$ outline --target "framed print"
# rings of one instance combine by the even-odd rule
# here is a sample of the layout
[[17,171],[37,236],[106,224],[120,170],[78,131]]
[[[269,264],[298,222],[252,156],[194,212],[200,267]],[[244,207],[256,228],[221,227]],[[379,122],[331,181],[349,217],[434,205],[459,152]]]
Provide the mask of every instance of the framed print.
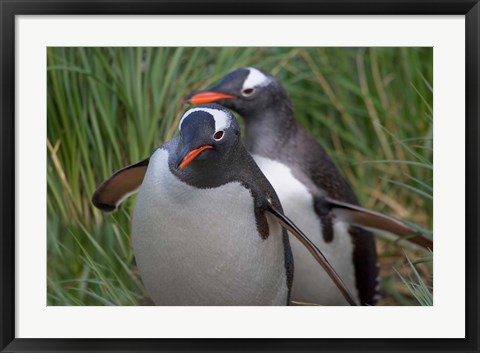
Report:
[[44,351],[297,351],[478,352],[478,101],[479,1],[429,1],[327,2],[304,2],[135,2],[1,1],[2,180],[1,352]]

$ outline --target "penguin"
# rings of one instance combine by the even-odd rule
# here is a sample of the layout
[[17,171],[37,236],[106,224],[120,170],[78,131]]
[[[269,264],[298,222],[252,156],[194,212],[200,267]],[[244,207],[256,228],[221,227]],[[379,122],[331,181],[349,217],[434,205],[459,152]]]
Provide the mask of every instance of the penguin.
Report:
[[[215,102],[240,114],[245,122],[245,146],[276,191],[287,216],[301,228],[316,246],[322,250],[361,305],[375,305],[380,297],[377,257],[374,237],[369,228],[384,230],[402,236],[412,235],[415,231],[411,228],[383,215],[361,208],[353,191],[320,144],[304,129],[296,121],[291,100],[287,92],[273,76],[257,68],[249,67],[236,70],[228,74],[217,84],[209,88],[191,93],[186,98],[186,103],[199,104]],[[325,275],[320,281],[311,281],[316,264],[297,240],[290,236],[296,271],[292,288],[292,299],[299,301],[317,303],[323,305],[346,305],[345,301]],[[432,240],[420,235],[410,237],[410,241],[425,247],[433,248]]]
[[129,196],[138,192],[133,218],[132,233],[135,258],[143,282],[149,295],[156,305],[289,305],[293,275],[293,260],[286,228],[296,236],[325,270],[348,302],[356,306],[354,297],[321,252],[313,244],[284,214],[279,200],[273,188],[244,147],[240,139],[240,129],[231,112],[220,106],[214,104],[198,106],[185,112],[179,123],[179,135],[158,148],[146,159],[117,171],[97,188],[92,198],[93,205],[104,211],[114,211]]

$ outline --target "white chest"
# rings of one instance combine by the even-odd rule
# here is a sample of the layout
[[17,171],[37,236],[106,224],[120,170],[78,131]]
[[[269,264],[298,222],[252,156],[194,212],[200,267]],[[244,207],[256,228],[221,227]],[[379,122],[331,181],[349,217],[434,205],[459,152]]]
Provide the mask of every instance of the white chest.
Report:
[[[326,243],[323,237],[321,223],[313,208],[313,198],[307,187],[294,176],[289,167],[279,162],[257,155],[253,155],[256,162],[274,188],[281,202],[285,215],[291,219],[316,245],[321,250],[350,290],[352,294],[358,297],[355,281],[353,259],[353,245],[345,223],[341,222],[334,222],[334,238],[332,242]],[[328,276],[305,248],[294,236],[289,235],[294,261],[294,279],[292,289],[292,300],[328,305],[347,305],[346,301]]]
[[150,160],[149,167],[137,199],[133,223],[133,236],[135,256],[144,283],[149,294],[157,305],[285,305],[287,298],[287,291],[283,245],[281,235],[281,229],[275,224],[270,223],[270,237],[263,241],[257,232],[254,214],[253,199],[249,191],[239,183],[229,183],[217,188],[201,189],[193,187],[181,181],[171,173],[168,167],[168,153],[164,150],[157,150]]

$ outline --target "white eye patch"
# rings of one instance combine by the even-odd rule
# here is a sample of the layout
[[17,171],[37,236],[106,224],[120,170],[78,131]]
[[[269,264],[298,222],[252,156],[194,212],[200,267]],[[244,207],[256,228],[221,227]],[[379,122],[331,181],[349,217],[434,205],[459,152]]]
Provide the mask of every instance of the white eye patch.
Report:
[[248,67],[247,70],[249,70],[249,73],[246,79],[243,84],[242,88],[243,90],[251,88],[264,86],[268,85],[271,81],[271,78],[270,78],[265,75],[260,71],[257,69],[252,67]]
[[215,109],[205,108],[194,108],[187,111],[182,117],[179,124],[179,130],[181,130],[182,124],[185,119],[191,114],[198,111],[202,111],[207,113],[211,115],[214,119],[215,123],[215,131],[224,130],[230,126],[231,122],[231,118],[228,114],[223,111]]

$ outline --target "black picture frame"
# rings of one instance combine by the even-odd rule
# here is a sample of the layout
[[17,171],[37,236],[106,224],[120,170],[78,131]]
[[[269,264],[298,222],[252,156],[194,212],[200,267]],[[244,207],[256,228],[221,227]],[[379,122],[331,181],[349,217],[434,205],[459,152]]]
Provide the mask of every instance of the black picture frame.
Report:
[[[78,351],[87,352],[126,351],[130,352],[235,351],[268,351],[373,352],[479,352],[479,328],[478,321],[479,273],[478,256],[480,252],[478,239],[479,179],[479,111],[480,93],[479,89],[480,5],[478,0],[357,0],[331,0],[237,1],[207,0],[203,1],[133,0],[113,1],[76,0],[48,0],[30,1],[0,0],[1,31],[0,54],[1,69],[0,73],[1,133],[0,157],[1,162],[0,233],[0,278],[1,282],[0,301],[0,348],[2,352],[59,352]],[[466,192],[466,339],[460,339],[21,339],[15,338],[15,106],[15,15],[126,15],[137,15],[148,14],[217,14],[249,15],[254,14],[297,14],[412,15],[465,15],[466,22]]]

